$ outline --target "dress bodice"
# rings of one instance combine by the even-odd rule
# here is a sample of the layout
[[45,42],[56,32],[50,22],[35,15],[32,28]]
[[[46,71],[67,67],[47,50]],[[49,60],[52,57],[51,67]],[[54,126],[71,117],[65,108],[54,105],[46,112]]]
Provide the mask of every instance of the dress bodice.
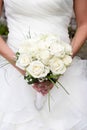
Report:
[[15,46],[17,42],[21,41],[25,38],[26,38],[29,32],[30,32],[31,36],[37,33],[37,34],[42,33],[55,33],[59,35],[60,35],[61,38],[67,42],[69,42],[69,38],[67,29],[70,21],[71,15],[72,17],[73,5],[73,0],[4,0],[5,7],[7,20],[9,31],[8,40],[9,44],[13,44],[14,42],[14,46]]

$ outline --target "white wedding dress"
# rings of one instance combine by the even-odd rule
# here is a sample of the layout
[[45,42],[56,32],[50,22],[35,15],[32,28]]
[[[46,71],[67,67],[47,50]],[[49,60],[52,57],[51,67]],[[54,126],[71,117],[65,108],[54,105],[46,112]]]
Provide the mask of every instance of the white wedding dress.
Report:
[[[50,95],[51,100],[50,103],[51,109],[49,113],[48,102],[47,98],[42,109],[41,110],[37,110],[34,103],[35,102],[35,98],[36,92],[32,87],[27,84],[23,77],[12,65],[8,64],[4,66],[2,66],[8,62],[2,58],[1,57],[0,64],[0,78],[0,130],[87,130],[87,62],[86,60],[82,60],[79,58],[74,58],[72,64],[67,70],[64,75],[59,80],[62,84],[67,90],[70,94],[71,95],[67,95],[61,87],[58,90],[54,85],[54,88],[50,91],[51,97]],[[26,39],[30,32],[31,37],[35,36],[33,35],[38,35],[42,33],[49,33],[58,34],[61,38],[63,40],[67,43],[66,44],[70,43],[70,41],[67,30],[73,10],[73,0],[4,0],[5,9],[7,20],[9,31],[9,33],[7,42],[10,48],[11,48],[16,52],[21,42]]]

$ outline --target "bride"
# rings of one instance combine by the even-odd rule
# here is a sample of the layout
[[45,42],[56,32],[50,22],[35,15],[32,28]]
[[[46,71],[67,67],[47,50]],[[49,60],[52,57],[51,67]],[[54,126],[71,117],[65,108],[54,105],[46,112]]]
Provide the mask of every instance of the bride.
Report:
[[[7,42],[7,45],[4,40],[0,36],[0,53],[1,57],[0,62],[0,116],[0,130],[87,130],[87,61],[79,58],[75,56],[78,51],[81,47],[87,38],[87,0],[30,0],[0,0],[0,13],[2,8],[3,2],[5,7],[5,12],[7,20],[7,23],[9,31]],[[71,94],[69,95],[66,94],[61,87],[58,89],[54,86],[50,91],[51,96],[51,100],[50,104],[51,106],[51,110],[49,113],[48,107],[47,98],[44,105],[42,109],[38,111],[34,105],[36,90],[39,91],[34,84],[34,88],[29,86],[24,79],[25,71],[19,68],[15,65],[15,52],[19,49],[19,44],[26,38],[30,31],[31,37],[37,34],[44,33],[49,33],[58,34],[62,40],[69,44],[70,42],[67,29],[73,12],[73,7],[75,12],[78,27],[74,38],[71,43],[73,51],[73,61],[71,66],[67,70],[63,76],[61,76],[59,80],[68,91]],[[49,86],[53,86],[50,83]]]

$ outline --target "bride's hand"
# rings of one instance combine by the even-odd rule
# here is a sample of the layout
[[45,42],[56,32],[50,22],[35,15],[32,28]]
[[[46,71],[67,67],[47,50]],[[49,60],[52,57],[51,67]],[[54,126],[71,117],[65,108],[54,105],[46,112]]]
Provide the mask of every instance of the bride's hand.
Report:
[[46,95],[53,87],[54,86],[51,82],[47,80],[47,81],[40,82],[36,83],[34,83],[33,88],[37,91],[42,93],[42,95]]

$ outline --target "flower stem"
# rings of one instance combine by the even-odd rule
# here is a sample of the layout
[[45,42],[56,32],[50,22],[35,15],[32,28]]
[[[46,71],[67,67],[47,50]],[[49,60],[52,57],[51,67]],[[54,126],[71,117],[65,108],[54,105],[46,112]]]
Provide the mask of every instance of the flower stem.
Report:
[[48,101],[49,113],[50,111],[50,92],[48,92]]

